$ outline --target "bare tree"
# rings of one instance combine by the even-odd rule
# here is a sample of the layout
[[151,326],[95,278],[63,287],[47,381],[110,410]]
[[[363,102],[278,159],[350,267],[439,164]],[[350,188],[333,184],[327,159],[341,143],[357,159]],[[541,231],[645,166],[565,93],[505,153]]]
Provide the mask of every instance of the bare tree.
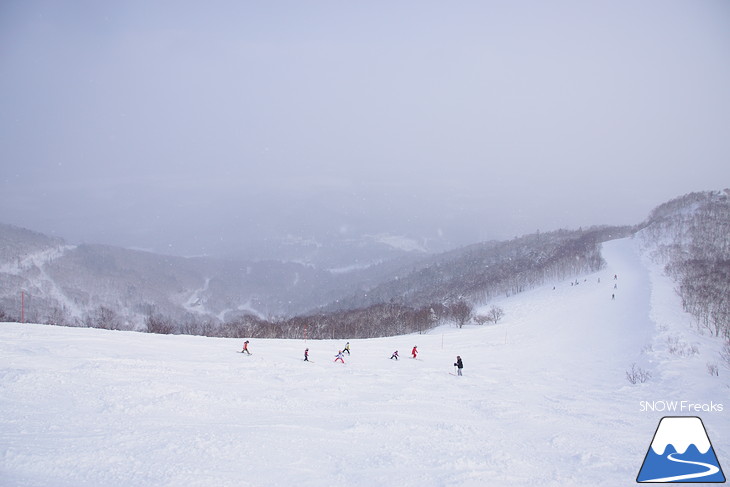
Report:
[[500,306],[492,305],[487,315],[490,321],[496,324],[504,317],[505,312]]
[[723,361],[728,368],[730,368],[730,338],[728,338],[725,342],[722,349],[721,350],[720,355]]
[[20,320],[16,317],[11,316],[5,309],[1,308],[0,309],[0,322],[15,322]]
[[148,333],[165,334],[170,334],[174,333],[176,327],[175,326],[170,319],[157,314],[158,315],[151,315],[146,318],[145,321]]
[[48,316],[47,320],[46,320],[48,324],[62,326],[70,326],[72,323],[68,311],[64,308],[56,306],[51,309]]
[[651,374],[647,371],[638,367],[636,363],[633,363],[630,370],[626,372],[626,376],[628,381],[632,384],[642,383],[646,382],[651,378]]
[[460,329],[471,319],[472,313],[472,306],[464,300],[461,299],[449,307],[450,314],[456,321]]
[[105,306],[100,306],[91,313],[86,315],[83,322],[85,326],[93,328],[99,328],[111,330],[117,330],[121,329],[121,321],[117,313],[112,309]]

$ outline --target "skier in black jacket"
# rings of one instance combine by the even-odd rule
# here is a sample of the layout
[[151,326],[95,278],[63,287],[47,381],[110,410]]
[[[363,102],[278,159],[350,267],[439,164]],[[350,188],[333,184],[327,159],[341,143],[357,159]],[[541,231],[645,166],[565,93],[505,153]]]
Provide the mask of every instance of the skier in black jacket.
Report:
[[457,367],[459,377],[460,376],[462,376],[463,363],[461,357],[459,356],[457,356],[457,362],[453,364],[456,368]]

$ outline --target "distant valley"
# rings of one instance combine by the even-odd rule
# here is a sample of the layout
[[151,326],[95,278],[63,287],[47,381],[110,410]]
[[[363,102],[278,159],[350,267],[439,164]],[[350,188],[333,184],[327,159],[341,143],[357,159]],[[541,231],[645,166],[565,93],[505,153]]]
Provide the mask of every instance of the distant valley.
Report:
[[458,302],[481,306],[495,296],[518,293],[537,285],[568,279],[575,275],[600,269],[603,264],[600,252],[600,243],[640,233],[665,242],[664,252],[681,245],[700,222],[708,222],[708,214],[715,216],[709,223],[717,244],[714,253],[727,253],[728,191],[689,194],[660,206],[644,221],[633,226],[617,227],[600,226],[584,229],[536,233],[501,242],[485,242],[435,254],[429,254],[413,242],[384,235],[372,239],[370,259],[347,261],[345,249],[340,248],[339,267],[320,267],[310,262],[264,260],[252,261],[198,257],[185,258],[103,245],[68,245],[64,240],[13,226],[0,224],[0,310],[5,320],[23,320],[71,326],[99,326],[100,321],[112,321],[111,328],[144,330],[152,316],[175,324],[168,332],[179,332],[179,324],[186,323],[195,330],[209,330],[254,319],[261,323],[281,323],[298,316],[322,316],[387,305],[411,309],[448,307]]

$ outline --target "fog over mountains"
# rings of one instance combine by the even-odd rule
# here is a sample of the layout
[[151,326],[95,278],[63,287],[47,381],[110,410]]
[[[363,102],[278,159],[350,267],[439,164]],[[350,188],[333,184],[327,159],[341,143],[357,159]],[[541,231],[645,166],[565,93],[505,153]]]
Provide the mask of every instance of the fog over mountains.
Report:
[[10,225],[0,225],[0,309],[6,318],[30,321],[77,326],[99,326],[100,321],[111,320],[114,328],[145,329],[145,319],[159,315],[175,322],[204,322],[213,327],[249,316],[276,321],[298,315],[340,312],[391,303],[410,308],[444,306],[461,301],[477,306],[488,303],[491,297],[517,293],[538,285],[569,279],[580,273],[601,268],[600,243],[640,232],[664,243],[666,257],[673,249],[694,245],[692,233],[700,227],[705,240],[716,244],[710,254],[726,263],[727,256],[713,254],[728,252],[728,190],[717,192],[691,193],[660,206],[644,221],[632,227],[599,226],[586,229],[541,232],[501,242],[483,242],[440,253],[429,253],[415,242],[386,234],[337,247],[333,241],[326,245],[290,236],[279,243],[288,246],[297,260],[228,260],[206,257],[179,257],[103,245],[68,245],[64,240]]

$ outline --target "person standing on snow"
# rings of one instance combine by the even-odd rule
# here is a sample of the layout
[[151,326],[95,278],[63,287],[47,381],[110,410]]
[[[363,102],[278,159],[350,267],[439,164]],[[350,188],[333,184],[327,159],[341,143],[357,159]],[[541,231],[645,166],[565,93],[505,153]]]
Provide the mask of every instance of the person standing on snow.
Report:
[[245,353],[249,355],[251,355],[250,351],[248,350],[248,346],[249,342],[247,339],[244,343],[243,348],[241,353]]
[[454,366],[457,367],[458,375],[458,376],[462,376],[463,363],[461,357],[459,356],[457,356],[457,360],[455,364],[454,362]]
[[348,353],[348,357],[350,354],[350,344],[348,341],[345,346],[343,351]]
[[412,358],[417,358],[417,352],[418,354],[417,346],[414,346],[412,350]]
[[398,350],[394,351],[391,357],[390,358],[390,359],[394,359],[398,360],[398,351],[396,351]]
[[343,352],[340,350],[336,356],[334,357],[336,357],[334,361],[335,362],[340,361],[344,364],[345,363],[343,357]]
[[304,361],[309,361],[308,359],[309,353],[309,349],[307,348],[305,348],[304,355]]

